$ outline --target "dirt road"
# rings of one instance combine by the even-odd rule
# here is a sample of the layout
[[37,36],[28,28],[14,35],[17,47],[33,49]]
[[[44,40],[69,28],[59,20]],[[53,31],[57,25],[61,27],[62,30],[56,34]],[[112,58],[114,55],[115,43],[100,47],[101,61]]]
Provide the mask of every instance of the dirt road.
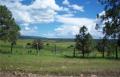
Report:
[[85,75],[86,74],[80,74],[80,76],[63,76],[49,75],[43,75],[30,73],[16,72],[7,72],[3,71],[5,72],[0,72],[0,77],[120,77],[120,72],[116,74],[112,74],[112,73],[108,75],[103,74],[98,76],[98,75],[93,74],[89,74]]

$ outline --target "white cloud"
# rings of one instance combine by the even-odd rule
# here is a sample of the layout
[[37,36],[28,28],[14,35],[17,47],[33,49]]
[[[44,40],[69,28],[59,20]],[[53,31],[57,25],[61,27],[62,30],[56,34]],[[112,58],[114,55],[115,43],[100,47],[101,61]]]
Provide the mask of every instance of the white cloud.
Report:
[[[20,31],[21,35],[33,36],[35,36],[39,33],[37,29],[39,29],[35,26],[33,27],[27,26],[26,26]],[[35,35],[33,35],[33,34],[34,34]]]
[[60,15],[60,16],[58,15],[56,16],[59,20],[59,17],[73,17],[75,15],[72,13],[68,13],[66,14]]
[[30,4],[31,9],[33,7],[35,9],[41,9],[39,8],[45,9],[49,8],[50,9],[57,10],[61,10],[61,9],[55,2],[55,0],[35,0],[31,6]]
[[79,18],[67,16],[60,16],[58,15],[56,19],[56,21],[64,24],[77,25],[94,25],[95,23],[94,24],[94,19],[86,18]]
[[[96,29],[95,31],[95,25],[96,20],[95,19],[85,18],[75,18],[74,16],[75,14],[71,12],[71,8],[72,9],[75,11],[84,12],[84,7],[79,5],[73,4],[69,4],[71,3],[67,0],[64,0],[63,3],[64,5],[68,5],[66,7],[62,7],[57,4],[56,4],[55,0],[37,0],[33,1],[30,5],[25,5],[20,2],[22,0],[0,0],[0,4],[5,5],[11,10],[14,17],[17,21],[19,23],[24,26],[24,29],[21,30],[21,34],[24,35],[33,35],[38,34],[38,30],[37,30],[38,28],[36,26],[32,28],[28,26],[30,25],[28,24],[45,23],[54,22],[54,21],[62,24],[63,25],[59,25],[55,30],[54,28],[54,32],[46,34],[44,34],[45,36],[52,37],[74,37],[78,32],[80,27],[84,25],[87,27],[89,32],[95,37],[102,35],[100,34],[102,33],[98,33]],[[61,15],[58,14],[59,11],[63,11],[67,12],[67,14]]]
[[77,34],[79,30],[79,26],[72,26],[68,25],[65,25],[61,26],[55,29],[55,30],[56,35],[54,36],[60,37],[64,37],[71,38],[72,36],[72,38]]
[[91,35],[95,38],[103,37],[102,36],[102,32],[99,32],[99,31],[95,29],[96,23],[96,19],[84,18],[77,18],[69,16],[64,15],[62,16],[57,16],[57,17],[56,21],[62,24],[63,25],[61,25],[55,29],[54,28],[54,32],[52,33],[45,34],[47,35],[45,36],[52,37],[60,37],[67,38],[71,38],[75,37],[75,35],[79,32],[80,26],[81,28],[84,24],[88,29],[88,32],[92,34]]
[[72,9],[76,11],[84,12],[84,7],[76,4],[69,4],[71,3],[67,0],[64,0],[63,3],[63,4],[68,6],[69,9]]
[[64,0],[63,3],[65,5],[69,5],[70,4],[68,0]]
[[31,30],[27,25],[25,28],[26,31],[30,31]]
[[36,26],[34,26],[34,29],[37,30],[39,28]]
[[[33,30],[27,30],[23,29],[20,31],[21,35],[33,36],[36,35],[38,32],[38,31],[31,29]],[[33,34],[34,34],[34,35],[33,35]]]
[[99,13],[99,16],[105,15],[105,11],[103,11]]
[[70,9],[66,7],[65,8],[64,6],[62,11],[69,12],[70,12]]
[[20,0],[1,0],[0,3],[0,4],[5,5],[11,10],[15,19],[22,24],[26,24],[27,22],[27,24],[36,23],[42,23],[46,22],[44,23],[53,22],[54,20],[54,18],[57,13],[57,11],[63,10],[62,9],[62,7],[58,6],[55,2],[55,0],[36,0],[32,3],[29,5],[25,5],[20,2]]
[[[80,27],[83,27],[81,26],[74,26],[66,25],[62,25],[60,26],[55,29],[54,28],[54,32],[50,32],[46,34],[44,34],[45,37],[54,38],[52,37],[57,38],[74,38],[76,34],[78,34]],[[91,31],[88,27],[89,33],[94,37],[92,38],[99,38],[103,37],[103,36],[102,32],[95,30],[95,29],[94,25],[92,29],[91,27]],[[85,26],[87,27],[89,26]]]
[[85,7],[81,6],[75,4],[70,6],[71,7],[75,10],[77,10],[83,12],[84,12],[84,8]]
[[[70,12],[70,8],[66,7],[61,7],[57,4],[56,4],[55,0],[37,0],[33,1],[30,5],[25,5],[20,2],[22,0],[0,0],[0,4],[5,5],[11,10],[14,17],[18,23],[23,24],[28,24],[26,25],[37,23],[45,23],[54,22],[55,20],[55,18],[58,13],[58,11],[63,11]],[[70,5],[74,10],[78,10],[82,12],[83,11],[83,7],[81,6],[75,5],[71,5],[70,4],[68,0],[64,0],[63,3]]]
[[23,26],[29,26],[29,23],[22,23],[24,24],[20,24]]

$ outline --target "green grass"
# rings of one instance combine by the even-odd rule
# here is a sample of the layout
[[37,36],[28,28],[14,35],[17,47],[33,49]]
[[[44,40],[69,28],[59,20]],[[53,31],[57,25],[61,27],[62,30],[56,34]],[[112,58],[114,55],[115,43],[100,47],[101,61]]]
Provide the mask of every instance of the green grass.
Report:
[[[0,71],[17,71],[30,72],[42,74],[47,74],[64,75],[80,75],[80,73],[115,73],[120,72],[120,60],[111,59],[103,58],[99,57],[102,55],[99,53],[98,52],[97,58],[91,58],[93,57],[87,58],[74,58],[65,56],[65,55],[72,56],[72,54],[73,48],[67,48],[68,46],[73,45],[74,45],[74,42],[60,42],[50,41],[44,42],[47,43],[49,42],[50,44],[49,46],[45,46],[37,55],[35,52],[37,50],[31,49],[33,51],[32,54],[28,54],[27,51],[30,49],[27,49],[23,46],[25,46],[27,42],[32,42],[32,40],[18,40],[17,45],[13,50],[14,51],[13,54],[7,53],[0,53]],[[0,41],[0,47],[1,51],[5,52],[9,52],[10,50],[9,43],[6,42],[6,43]],[[56,44],[58,48],[57,54],[53,53],[54,48],[54,44]],[[91,53],[91,56],[94,56],[94,53]]]
[[116,60],[101,59],[83,59],[77,58],[79,59],[73,58],[66,58],[59,56],[55,56],[49,55],[45,56],[39,55],[6,55],[0,54],[0,69],[4,71],[8,70],[11,71],[19,71],[30,72],[44,74],[55,74],[60,75],[58,74],[65,75],[78,75],[82,72],[105,72],[103,71],[110,72],[120,72],[120,61]]

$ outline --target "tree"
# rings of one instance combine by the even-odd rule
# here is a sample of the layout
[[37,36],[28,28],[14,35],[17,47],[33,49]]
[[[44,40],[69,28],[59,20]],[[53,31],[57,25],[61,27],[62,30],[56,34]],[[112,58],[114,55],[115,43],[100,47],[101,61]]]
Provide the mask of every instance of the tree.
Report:
[[117,43],[120,48],[120,36],[119,34]]
[[[105,5],[104,11],[105,9],[105,14],[100,16],[98,14],[98,17],[102,19],[102,22],[104,22],[105,26],[104,25],[103,31],[105,34],[106,35],[110,37],[110,38],[114,38],[115,40],[118,39],[116,40],[118,41],[120,33],[120,1],[118,0],[98,0],[101,4]],[[117,50],[118,46],[117,42],[116,43],[115,41],[116,47],[116,60],[118,57],[118,48]]]
[[84,26],[80,28],[79,34],[76,35],[76,40],[75,38],[76,45],[76,49],[79,49],[77,50],[82,51],[83,58],[85,55],[85,53],[89,53],[91,51],[92,47],[92,43],[91,39],[92,41],[92,36],[87,32],[87,28]]
[[40,40],[34,40],[32,44],[32,47],[36,49],[37,53],[39,53],[37,52],[43,48],[43,42]]
[[16,43],[16,41],[18,37],[20,28],[19,27],[15,21],[15,20],[12,16],[12,14],[6,6],[4,6],[0,5],[0,40],[7,41],[11,43],[11,54],[12,52],[13,45],[17,44]]
[[106,36],[104,37],[102,37],[104,38],[100,40],[97,45],[97,48],[99,52],[102,52],[102,56],[104,59],[105,55],[105,52],[108,46],[108,40]]
[[118,43],[119,49],[120,47],[120,34],[118,37],[117,45]]
[[85,37],[85,53],[88,53],[89,56],[89,54],[94,48],[94,42],[92,36],[91,37],[90,33],[87,33]]

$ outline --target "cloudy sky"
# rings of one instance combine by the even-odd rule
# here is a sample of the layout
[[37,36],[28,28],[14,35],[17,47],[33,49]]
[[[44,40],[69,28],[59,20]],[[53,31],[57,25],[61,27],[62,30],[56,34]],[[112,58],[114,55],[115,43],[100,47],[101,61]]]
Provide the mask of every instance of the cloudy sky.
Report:
[[71,38],[75,37],[75,35],[79,32],[79,28],[84,25],[88,28],[88,30],[92,35],[94,38],[98,38],[102,37],[102,35],[101,31],[95,30],[95,25],[98,21],[96,18],[96,14],[101,13],[102,13],[103,9],[103,6],[96,0],[0,0],[0,4],[2,5],[6,5],[12,13],[14,18],[15,18],[17,23],[18,23],[21,28],[21,35],[34,36],[39,36],[51,38]]

